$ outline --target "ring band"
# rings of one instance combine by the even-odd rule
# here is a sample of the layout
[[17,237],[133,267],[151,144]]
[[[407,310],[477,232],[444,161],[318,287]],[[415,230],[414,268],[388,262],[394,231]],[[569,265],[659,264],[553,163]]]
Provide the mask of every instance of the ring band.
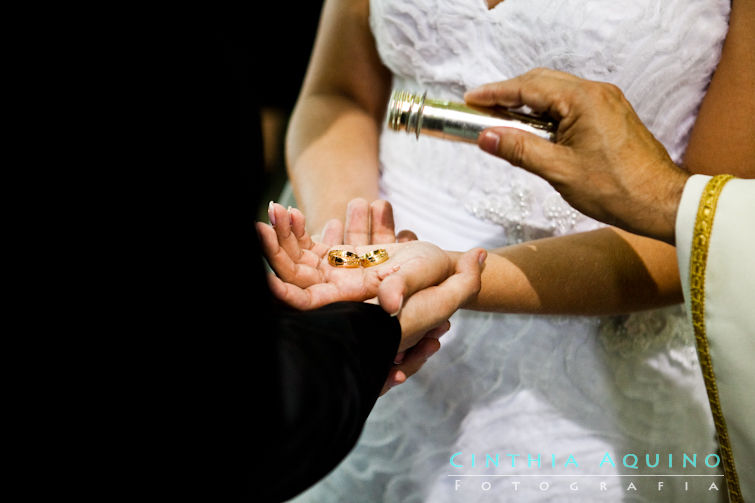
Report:
[[335,267],[352,268],[360,267],[361,261],[360,257],[355,253],[345,250],[331,250],[328,254],[328,261],[330,265]]
[[376,249],[376,250],[369,252],[365,254],[361,257],[361,263],[363,267],[369,267],[377,265],[383,263],[389,259],[389,255],[385,249]]

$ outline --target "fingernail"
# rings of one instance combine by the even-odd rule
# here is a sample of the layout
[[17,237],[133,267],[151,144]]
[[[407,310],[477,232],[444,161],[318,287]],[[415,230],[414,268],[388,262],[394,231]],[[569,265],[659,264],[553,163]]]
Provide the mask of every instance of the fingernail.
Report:
[[500,140],[500,136],[492,131],[484,131],[479,140],[479,147],[484,151],[494,155],[497,154]]
[[406,381],[407,378],[405,373],[401,371],[397,371],[395,375],[394,376],[392,387],[399,385]]
[[268,214],[271,225],[275,226],[275,215],[273,206],[274,202],[270,200],[268,207]]
[[394,317],[400,314],[403,304],[403,295],[402,295],[399,301],[399,306],[398,310],[394,313],[389,316]]
[[483,265],[487,257],[487,252],[484,250],[479,253],[478,260],[479,265]]

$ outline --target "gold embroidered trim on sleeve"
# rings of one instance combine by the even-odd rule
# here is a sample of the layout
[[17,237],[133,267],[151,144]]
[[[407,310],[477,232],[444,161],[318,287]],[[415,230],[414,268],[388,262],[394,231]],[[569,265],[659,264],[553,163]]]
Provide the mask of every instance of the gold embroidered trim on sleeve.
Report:
[[716,429],[724,473],[726,478],[730,502],[739,502],[743,501],[727,428],[721,406],[705,328],[705,276],[710,238],[718,199],[724,186],[734,176],[728,175],[717,175],[706,184],[699,205],[695,223],[690,260],[690,289],[691,311],[698,355]]

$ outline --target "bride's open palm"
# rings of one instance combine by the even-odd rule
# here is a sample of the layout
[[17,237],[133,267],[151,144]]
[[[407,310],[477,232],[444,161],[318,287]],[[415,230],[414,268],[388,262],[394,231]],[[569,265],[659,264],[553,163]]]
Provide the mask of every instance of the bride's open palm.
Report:
[[[386,222],[381,217],[380,208],[373,209],[371,228],[364,225],[362,218],[369,219],[370,215],[362,215],[357,211],[351,211],[345,225],[336,220],[329,222],[319,237],[313,239],[305,229],[305,217],[296,209],[287,210],[279,204],[271,203],[269,210],[271,225],[258,223],[257,228],[264,253],[275,274],[270,276],[270,286],[275,296],[297,309],[313,309],[336,301],[364,301],[377,296],[385,311],[394,312],[399,310],[405,297],[421,289],[440,283],[452,273],[453,265],[445,252],[433,244],[415,240],[397,243],[392,221]],[[349,251],[361,256],[383,248],[389,256],[385,262],[369,267],[344,268],[331,265],[328,260],[328,252],[333,249]],[[343,241],[352,243],[344,246]]]

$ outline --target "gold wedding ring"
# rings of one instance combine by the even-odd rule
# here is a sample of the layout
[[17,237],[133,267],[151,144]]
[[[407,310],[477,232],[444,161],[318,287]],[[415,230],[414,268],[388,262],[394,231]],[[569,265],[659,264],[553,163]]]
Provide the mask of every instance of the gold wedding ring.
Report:
[[386,261],[389,259],[388,252],[384,249],[377,249],[363,255],[361,258],[361,265],[364,267],[369,267],[377,265]]
[[345,250],[331,250],[328,254],[328,261],[331,266],[347,268],[356,268],[361,266],[361,258],[355,253]]
[[331,266],[344,268],[371,267],[383,263],[389,259],[389,255],[385,249],[377,249],[360,256],[355,253],[345,250],[331,250],[328,254],[328,261]]

